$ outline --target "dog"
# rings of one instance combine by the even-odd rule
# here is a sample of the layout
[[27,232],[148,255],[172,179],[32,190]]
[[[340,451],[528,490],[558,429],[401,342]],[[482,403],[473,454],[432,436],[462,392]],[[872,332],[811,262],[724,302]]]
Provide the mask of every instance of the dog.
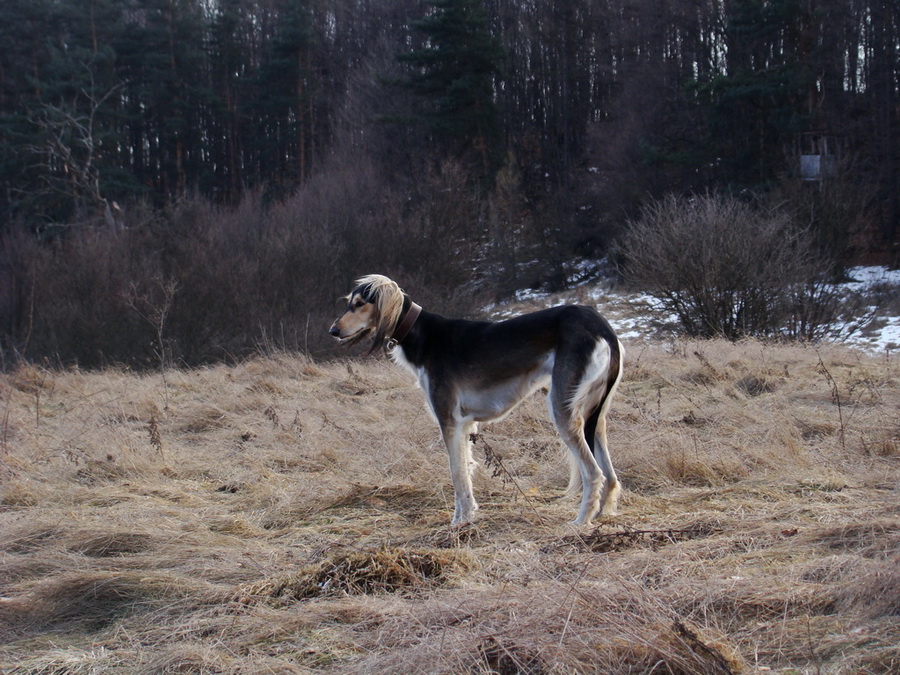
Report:
[[595,308],[581,305],[557,306],[497,322],[451,319],[423,310],[390,278],[373,274],[357,279],[355,288],[346,297],[346,307],[328,331],[346,346],[371,338],[370,355],[384,346],[393,360],[414,373],[438,424],[447,450],[455,497],[454,526],[472,523],[478,505],[473,494],[471,441],[479,423],[500,419],[538,388],[549,386],[548,399],[553,423],[572,456],[569,491],[582,490],[581,506],[574,524],[589,524],[596,515],[615,515],[621,487],[611,461],[607,443],[606,413],[623,373],[623,348],[613,329]]

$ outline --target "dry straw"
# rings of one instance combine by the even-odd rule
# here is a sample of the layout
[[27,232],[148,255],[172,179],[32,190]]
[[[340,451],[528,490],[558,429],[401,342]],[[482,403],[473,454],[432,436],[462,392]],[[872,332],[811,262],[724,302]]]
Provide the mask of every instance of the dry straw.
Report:
[[481,509],[476,526],[462,530],[448,528],[454,498],[440,438],[416,387],[385,361],[318,363],[281,354],[240,364],[140,375],[118,370],[89,373],[27,367],[0,377],[0,671],[17,675],[103,673],[755,673],[888,673],[900,670],[898,611],[900,555],[900,365],[892,354],[868,355],[840,347],[678,341],[627,344],[627,374],[610,415],[611,451],[625,489],[619,517],[577,530],[568,524],[574,505],[563,495],[569,472],[542,398],[529,399],[507,419],[482,428],[475,455],[484,466],[475,479]]

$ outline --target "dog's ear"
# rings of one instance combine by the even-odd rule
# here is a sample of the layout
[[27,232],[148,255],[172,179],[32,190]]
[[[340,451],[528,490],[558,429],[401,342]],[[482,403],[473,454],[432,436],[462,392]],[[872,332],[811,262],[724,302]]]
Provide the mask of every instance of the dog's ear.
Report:
[[375,305],[376,311],[375,327],[376,331],[374,336],[370,354],[382,348],[395,330],[400,319],[404,304],[404,293],[395,282],[385,277],[381,277],[370,284],[370,301]]
[[404,304],[404,294],[396,282],[383,275],[373,274],[357,279],[354,293],[359,295],[365,301],[373,304],[375,308],[374,329],[373,343],[369,353],[373,353],[382,347],[394,332],[401,316]]

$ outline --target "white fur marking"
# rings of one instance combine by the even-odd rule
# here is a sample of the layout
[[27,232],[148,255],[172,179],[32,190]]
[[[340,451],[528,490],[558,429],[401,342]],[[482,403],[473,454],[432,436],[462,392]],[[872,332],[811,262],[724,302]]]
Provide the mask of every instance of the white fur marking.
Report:
[[607,375],[609,371],[611,352],[610,346],[604,341],[597,341],[588,364],[577,388],[573,393],[569,402],[569,410],[574,411],[583,411],[593,409],[607,390]]

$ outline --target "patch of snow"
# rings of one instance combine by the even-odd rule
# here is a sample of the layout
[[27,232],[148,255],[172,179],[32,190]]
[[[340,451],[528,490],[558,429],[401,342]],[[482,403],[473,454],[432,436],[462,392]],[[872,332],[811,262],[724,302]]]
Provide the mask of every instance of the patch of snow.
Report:
[[[853,322],[836,328],[837,339],[860,348],[875,351],[895,350],[900,348],[900,316],[891,314],[882,314],[875,319],[865,331],[856,331]],[[882,266],[851,267],[848,271],[849,280],[843,284],[848,291],[864,293],[876,287],[889,287],[891,293],[900,294],[900,270],[891,270]],[[870,307],[866,310],[871,313],[878,313],[878,308]]]
[[[677,317],[667,313],[653,296],[645,293],[628,293],[617,289],[608,281],[593,279],[580,283],[573,280],[592,276],[589,272],[604,268],[606,261],[584,261],[572,267],[571,290],[559,294],[540,290],[523,289],[514,294],[514,304],[523,303],[542,306],[549,306],[578,302],[597,306],[623,340],[637,340],[658,334],[660,327],[677,325]],[[862,328],[857,320],[834,326],[831,332],[835,340],[869,351],[900,350],[900,315],[882,314]],[[900,270],[891,270],[880,266],[853,267],[848,272],[848,280],[842,284],[849,292],[864,293],[877,287],[888,287],[892,293],[900,293]],[[485,308],[495,320],[517,315],[521,311],[504,303]],[[872,307],[865,310],[871,314],[877,312],[877,308]]]
[[883,284],[896,286],[900,287],[900,270],[890,270],[882,266],[867,266],[865,267],[855,267],[848,270],[847,274],[849,278],[845,285],[852,290],[864,290],[878,284]]

